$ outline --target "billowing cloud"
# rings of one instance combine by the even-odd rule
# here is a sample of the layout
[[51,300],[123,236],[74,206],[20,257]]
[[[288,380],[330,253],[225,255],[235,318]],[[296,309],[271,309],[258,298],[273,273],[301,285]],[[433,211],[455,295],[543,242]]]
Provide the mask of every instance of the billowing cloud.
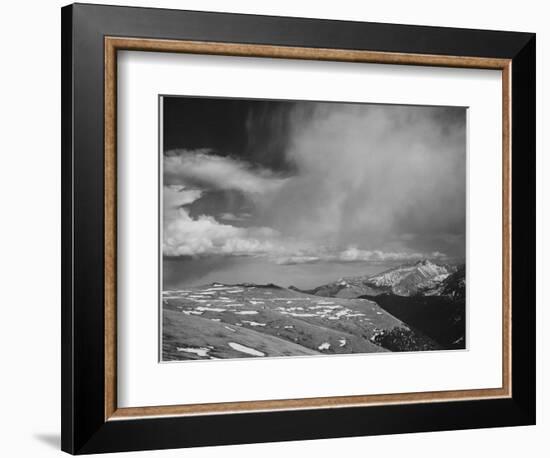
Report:
[[[165,176],[173,177],[164,181],[186,184],[165,184],[163,194],[164,204],[163,249],[164,255],[173,257],[182,256],[194,257],[214,255],[235,256],[263,256],[280,265],[308,264],[322,262],[364,262],[407,261],[425,258],[444,259],[446,255],[438,251],[416,251],[406,248],[403,244],[416,239],[415,234],[405,233],[397,235],[393,244],[398,250],[364,248],[374,243],[367,239],[363,246],[351,244],[341,235],[349,233],[349,225],[357,224],[373,238],[373,232],[369,225],[360,223],[362,216],[342,220],[342,213],[347,205],[348,194],[332,184],[330,178],[338,167],[310,167],[308,177],[301,173],[283,179],[264,169],[255,169],[245,162],[219,156],[201,150],[195,153],[188,151],[165,158]],[[237,189],[244,194],[269,195],[269,199],[258,200],[258,213],[287,213],[282,221],[272,221],[271,225],[247,226],[248,221],[254,215],[244,212],[237,213],[223,212],[216,216],[204,214],[192,217],[189,208],[212,188],[217,189]],[[387,223],[379,222],[389,215],[387,209],[374,212],[369,219],[380,221],[374,225],[387,228]],[[314,199],[306,207],[302,201],[308,201],[308,189],[315,189],[325,200]],[[292,188],[300,198],[292,199],[286,192]],[[311,218],[323,210],[321,219]],[[316,173],[316,169],[329,179],[324,179]],[[206,190],[194,188],[189,186],[204,186]],[[352,177],[357,172],[349,172]]]
[[403,262],[414,261],[422,259],[445,259],[446,255],[439,252],[409,252],[403,251],[399,252],[375,250],[362,250],[355,247],[350,247],[341,251],[325,249],[321,252],[317,251],[317,255],[313,255],[314,251],[309,255],[304,253],[298,255],[280,256],[276,258],[276,263],[280,265],[287,265],[306,264],[322,262],[350,263],[359,262]]
[[202,191],[194,189],[188,189],[182,185],[165,185],[163,191],[163,204],[165,217],[170,217],[170,214],[176,211],[181,207],[190,204],[199,199],[202,195]]
[[201,190],[188,189],[182,185],[169,185],[164,187],[163,242],[163,253],[167,256],[237,255],[257,255],[266,254],[274,251],[273,241],[278,237],[278,233],[272,229],[265,227],[255,227],[241,228],[219,222],[212,216],[202,215],[197,218],[191,218],[187,206],[202,196]]
[[163,254],[172,257],[197,257],[214,255],[235,256],[263,256],[280,265],[291,265],[324,262],[393,261],[405,261],[426,258],[445,258],[444,254],[437,252],[428,253],[408,252],[391,252],[362,250],[352,246],[340,251],[335,247],[317,246],[309,241],[285,237],[270,227],[238,227],[220,222],[212,216],[202,215],[195,218],[190,216],[188,206],[201,197],[203,191],[186,188],[182,185],[169,185],[164,187],[164,201]]
[[340,253],[339,252],[338,260],[342,262],[374,261],[409,261],[427,258],[434,259],[441,259],[446,257],[444,254],[436,251],[430,253],[408,252],[386,252],[378,250],[362,250],[355,247],[350,247]]
[[236,214],[227,211],[219,214],[217,220],[213,215],[202,214],[196,217],[191,216],[189,206],[202,197],[205,191],[218,190],[234,190],[256,197],[271,195],[284,184],[285,180],[267,169],[253,166],[245,161],[213,154],[210,150],[202,149],[196,151],[180,150],[169,151],[164,157],[164,178],[163,253],[167,256],[196,256],[219,255],[250,256],[267,255],[277,250],[276,241],[279,232],[267,227],[237,227],[228,223],[245,222],[251,215],[243,212]]
[[166,153],[164,157],[164,184],[177,184],[200,188],[228,190],[235,190],[253,194],[266,194],[275,192],[285,184],[287,178],[279,176],[268,169],[260,167],[253,167],[250,163],[234,158],[212,154],[208,149],[192,150],[173,150]]

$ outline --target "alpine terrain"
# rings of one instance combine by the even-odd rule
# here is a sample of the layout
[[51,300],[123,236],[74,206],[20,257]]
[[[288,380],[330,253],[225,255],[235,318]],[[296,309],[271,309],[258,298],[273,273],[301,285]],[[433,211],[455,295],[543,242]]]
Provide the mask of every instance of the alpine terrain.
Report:
[[176,290],[163,290],[163,330],[162,351],[163,361],[255,357],[297,356],[398,351],[417,351],[465,348],[465,266],[440,264],[427,260],[414,263],[402,265],[375,275],[344,278],[308,291],[301,291],[293,287],[286,288],[272,284],[263,285],[244,283],[230,285],[215,283]]

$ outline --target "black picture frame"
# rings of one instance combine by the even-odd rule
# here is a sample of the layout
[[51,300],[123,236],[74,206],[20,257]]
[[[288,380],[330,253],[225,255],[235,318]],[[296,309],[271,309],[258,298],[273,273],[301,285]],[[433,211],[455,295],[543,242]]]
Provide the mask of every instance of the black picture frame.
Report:
[[[80,4],[62,7],[62,218],[62,450],[75,454],[342,437],[535,424],[535,362],[536,358],[535,301],[535,34],[526,33],[278,17]],[[402,404],[212,415],[181,416],[105,421],[104,223],[104,40],[107,36],[357,50],[384,52],[511,59],[512,227],[511,251],[512,267],[512,394],[510,398]]]

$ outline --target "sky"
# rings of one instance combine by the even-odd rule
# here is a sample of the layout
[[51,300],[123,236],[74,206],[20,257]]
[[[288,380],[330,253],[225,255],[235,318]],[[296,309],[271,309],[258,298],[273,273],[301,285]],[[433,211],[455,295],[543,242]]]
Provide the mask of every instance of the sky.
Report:
[[426,258],[442,262],[463,261],[465,257],[466,109],[462,107],[440,107],[164,96],[162,100],[162,120],[163,284],[165,289],[216,282],[229,283],[252,282],[311,288],[342,277],[375,273],[390,266]]

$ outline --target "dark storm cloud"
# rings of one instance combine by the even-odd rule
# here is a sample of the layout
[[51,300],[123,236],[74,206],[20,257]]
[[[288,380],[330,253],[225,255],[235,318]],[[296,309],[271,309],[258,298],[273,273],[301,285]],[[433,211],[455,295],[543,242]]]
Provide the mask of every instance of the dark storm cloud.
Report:
[[[380,105],[318,104],[312,114],[309,109],[305,117],[298,106],[294,113],[292,141],[286,153],[288,159],[293,161],[298,171],[296,177],[285,186],[265,214],[266,224],[281,230],[283,225],[288,232],[301,234],[310,239],[322,238],[340,246],[352,245],[367,249],[417,249],[416,238],[423,235],[423,247],[433,251],[440,249],[441,235],[462,236],[465,231],[465,109]],[[465,247],[462,240],[450,247],[453,255],[462,255]],[[432,236],[432,244],[427,243],[427,236]]]
[[295,117],[298,110],[303,117],[313,113],[315,104],[306,102],[285,102],[265,101],[258,104],[251,104],[246,120],[246,156],[253,161],[279,171],[290,173],[296,173],[295,166],[286,153],[292,140],[295,126]]
[[163,97],[163,148],[165,153],[179,149],[200,150],[211,149],[222,157],[229,156],[278,172],[289,172],[292,168],[285,155],[292,129],[292,113],[299,103],[284,101],[190,97]]
[[462,108],[303,102],[276,102],[243,100],[176,98],[177,103],[171,105],[172,97],[165,101],[164,161],[165,194],[170,200],[167,206],[165,197],[164,250],[168,256],[239,256],[263,257],[274,265],[310,265],[322,263],[394,262],[426,257],[465,257],[465,185],[466,111]]

